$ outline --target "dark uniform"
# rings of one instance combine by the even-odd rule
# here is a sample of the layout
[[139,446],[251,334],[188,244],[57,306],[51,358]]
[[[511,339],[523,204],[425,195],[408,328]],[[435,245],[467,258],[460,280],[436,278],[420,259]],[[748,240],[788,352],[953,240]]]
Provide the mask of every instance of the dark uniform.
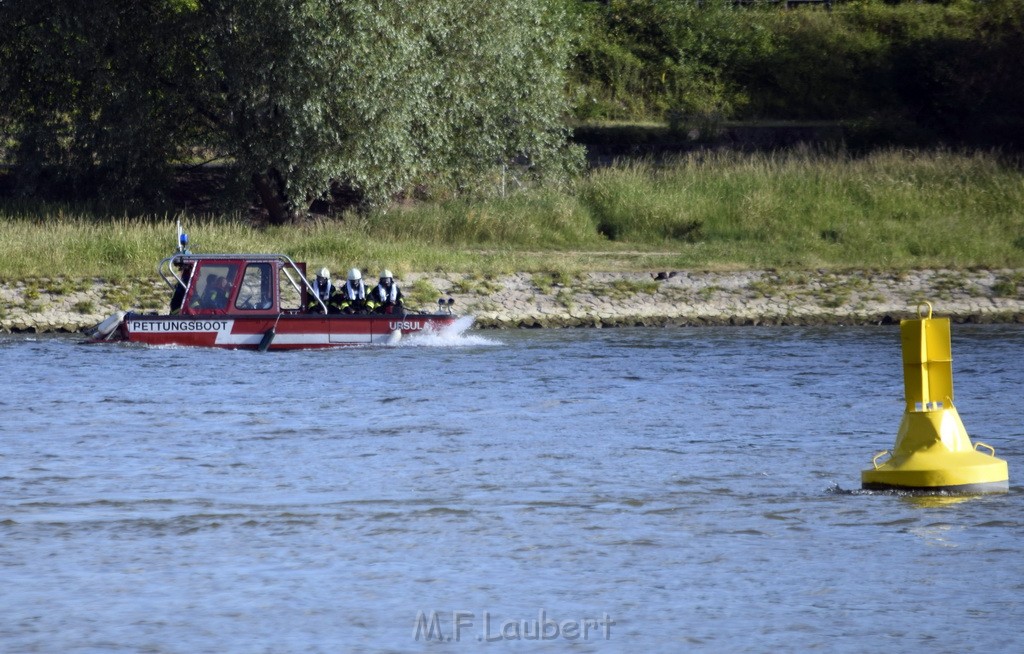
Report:
[[353,268],[349,271],[347,283],[340,288],[338,293],[339,297],[335,300],[340,312],[349,314],[364,313],[368,310],[365,287],[358,269]]
[[381,274],[378,285],[371,290],[367,297],[367,305],[370,310],[377,313],[400,313],[403,307],[403,296],[390,271],[385,269]]

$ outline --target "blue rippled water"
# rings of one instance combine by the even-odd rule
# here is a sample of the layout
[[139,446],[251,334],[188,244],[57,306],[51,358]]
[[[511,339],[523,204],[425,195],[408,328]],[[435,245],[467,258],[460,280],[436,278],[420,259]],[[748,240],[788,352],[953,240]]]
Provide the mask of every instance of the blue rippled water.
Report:
[[972,498],[927,498],[859,491],[859,476],[875,452],[891,447],[903,409],[898,330],[894,327],[662,329],[473,332],[456,339],[326,352],[268,353],[80,345],[68,337],[0,336],[0,652],[371,652],[446,651],[711,652],[818,651],[984,652],[1020,650],[1024,642],[1015,626],[1024,620],[1024,407],[1024,330],[1019,326],[953,326],[957,407],[971,436],[991,444],[1010,465],[1010,493]]

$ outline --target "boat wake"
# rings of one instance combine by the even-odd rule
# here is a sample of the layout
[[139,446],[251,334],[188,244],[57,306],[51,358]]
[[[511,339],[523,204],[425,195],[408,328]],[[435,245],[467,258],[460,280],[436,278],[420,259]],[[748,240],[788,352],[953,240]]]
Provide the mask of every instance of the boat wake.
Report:
[[501,345],[498,341],[490,339],[475,333],[467,333],[474,321],[473,316],[464,316],[459,318],[451,325],[437,331],[429,330],[405,337],[393,346],[398,347],[456,347]]

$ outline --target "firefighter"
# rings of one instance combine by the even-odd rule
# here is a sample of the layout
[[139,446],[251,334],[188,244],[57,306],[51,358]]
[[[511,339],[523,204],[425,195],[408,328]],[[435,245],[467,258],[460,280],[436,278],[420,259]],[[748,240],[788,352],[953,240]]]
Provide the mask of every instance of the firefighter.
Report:
[[349,314],[362,313],[367,312],[366,293],[365,288],[361,273],[358,268],[353,268],[349,270],[346,283],[339,290],[340,297],[337,303],[341,312]]
[[330,276],[330,270],[326,267],[322,267],[316,274],[315,280],[311,284],[313,291],[313,295],[308,299],[307,308],[314,311],[318,309],[321,301],[331,310],[331,302],[334,289]]
[[370,310],[379,313],[400,313],[403,306],[402,294],[398,286],[394,281],[392,272],[385,268],[380,274],[378,283],[367,295],[367,304]]

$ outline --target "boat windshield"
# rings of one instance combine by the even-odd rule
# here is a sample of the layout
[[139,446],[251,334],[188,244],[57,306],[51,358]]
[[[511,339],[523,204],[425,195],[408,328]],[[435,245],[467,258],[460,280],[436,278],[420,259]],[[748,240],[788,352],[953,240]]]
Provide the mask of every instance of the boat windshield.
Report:
[[268,262],[248,263],[243,274],[241,285],[235,301],[235,308],[245,310],[265,310],[272,309],[274,304],[273,289],[273,277],[272,264]]
[[227,309],[229,298],[231,297],[239,266],[239,263],[208,263],[201,266],[198,273],[199,277],[194,286],[188,308],[201,311],[222,311]]

